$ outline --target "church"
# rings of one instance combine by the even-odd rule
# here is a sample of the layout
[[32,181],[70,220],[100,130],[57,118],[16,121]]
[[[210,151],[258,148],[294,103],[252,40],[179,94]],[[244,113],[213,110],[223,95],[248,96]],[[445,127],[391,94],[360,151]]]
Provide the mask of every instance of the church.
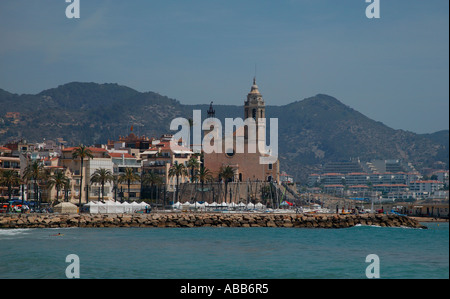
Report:
[[[236,148],[236,142],[233,142],[233,149],[226,148],[225,138],[223,138],[221,151],[210,153],[204,153],[203,161],[206,168],[210,170],[216,178],[222,167],[230,166],[234,170],[235,176],[234,181],[238,181],[242,182],[251,181],[269,182],[274,181],[279,182],[279,161],[277,158],[273,163],[267,164],[261,163],[261,157],[267,157],[268,155],[259,151],[259,147],[254,145],[258,143],[265,143],[266,139],[265,134],[261,134],[259,130],[249,132],[249,129],[246,125],[238,128],[233,133],[234,137],[243,136],[244,144],[244,152]],[[265,102],[254,79],[250,91],[244,104],[244,119],[252,118],[255,122],[257,128],[259,124],[265,133],[265,121],[266,117],[265,108]],[[208,113],[208,118],[213,119],[216,115],[211,103]]]

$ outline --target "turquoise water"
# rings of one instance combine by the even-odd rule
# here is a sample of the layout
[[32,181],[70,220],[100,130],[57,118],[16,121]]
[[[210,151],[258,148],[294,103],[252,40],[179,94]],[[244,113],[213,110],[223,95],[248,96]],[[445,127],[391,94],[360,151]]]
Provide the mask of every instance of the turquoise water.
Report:
[[[298,279],[306,278],[329,279],[366,279],[365,271],[367,267],[366,258],[369,254],[378,254],[380,261],[380,277],[386,279],[449,278],[449,223],[436,224],[427,224],[428,230],[402,228],[358,227],[337,230],[272,228],[206,228],[184,229],[130,228],[91,228],[0,230],[0,278],[21,278],[34,279],[47,278],[66,279],[65,271],[71,262],[66,262],[66,255],[77,254],[80,261],[80,275],[81,279],[102,278],[187,279]],[[64,236],[53,236],[59,232]]]

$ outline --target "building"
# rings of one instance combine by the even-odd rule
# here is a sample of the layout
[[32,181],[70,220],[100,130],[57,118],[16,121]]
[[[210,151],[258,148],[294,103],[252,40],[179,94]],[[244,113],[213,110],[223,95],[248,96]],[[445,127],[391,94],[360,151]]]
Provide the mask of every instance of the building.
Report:
[[[169,171],[172,166],[176,164],[182,164],[186,166],[188,161],[193,156],[193,152],[190,149],[180,145],[170,146],[171,141],[166,136],[160,140],[165,140],[163,141],[155,141],[152,147],[140,154],[143,174],[149,172],[153,172],[163,177],[164,182],[167,187],[167,191],[174,191],[176,187],[176,178],[169,175]],[[179,178],[179,184],[190,182],[190,178],[189,175],[185,176],[184,175]]]
[[[18,175],[20,175],[20,169],[21,167],[20,158],[16,156],[13,156],[13,152],[11,149],[4,147],[0,147],[0,172],[5,171],[11,170],[17,172]],[[0,186],[0,197],[7,198],[8,196],[8,187],[4,186]],[[20,187],[18,186],[13,186],[12,191],[12,196],[19,196]]]
[[[62,149],[62,155],[60,158],[60,166],[61,166],[70,171],[72,179],[71,184],[70,200],[77,203],[81,195],[81,203],[86,203],[86,192],[88,192],[87,200],[97,200],[101,195],[101,187],[98,185],[91,186],[90,181],[90,177],[97,169],[104,168],[110,170],[112,174],[114,170],[114,165],[110,156],[107,150],[102,148],[91,147],[87,148],[91,151],[93,158],[91,159],[85,158],[83,164],[83,169],[81,169],[81,159],[79,158],[74,159],[72,155],[76,147],[71,147]],[[112,183],[106,182],[104,189],[104,199],[113,199],[112,188]],[[81,186],[81,174],[83,174],[83,186]]]
[[441,190],[444,186],[445,185],[441,182],[436,180],[420,180],[416,181],[413,181],[409,183],[409,187],[410,191],[416,192],[421,194],[426,197],[430,195],[431,195],[437,191]]
[[[264,134],[252,134],[247,126],[236,128],[233,134],[233,140],[237,139],[236,137],[243,138],[243,152],[238,150],[236,141],[233,142],[233,148],[226,148],[225,140],[222,140],[222,147],[221,152],[204,153],[204,165],[217,177],[222,167],[229,167],[233,168],[235,175],[234,181],[261,181],[265,182],[270,181],[280,182],[279,169],[279,161],[269,164],[260,163],[260,157],[270,157],[265,153],[261,153],[255,144],[266,142]],[[265,132],[265,122],[266,118],[265,109],[265,102],[254,79],[250,91],[244,104],[244,119],[252,118],[255,122],[257,126],[261,125]],[[208,115],[209,119],[214,119],[215,113],[211,105]],[[210,134],[207,130],[205,133]],[[213,138],[220,138],[216,136]]]

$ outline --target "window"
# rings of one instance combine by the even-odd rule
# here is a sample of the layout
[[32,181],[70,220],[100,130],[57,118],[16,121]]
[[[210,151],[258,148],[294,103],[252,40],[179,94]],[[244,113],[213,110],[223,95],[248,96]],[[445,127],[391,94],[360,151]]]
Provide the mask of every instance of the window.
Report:
[[268,169],[271,170],[273,169],[273,164],[268,164]]

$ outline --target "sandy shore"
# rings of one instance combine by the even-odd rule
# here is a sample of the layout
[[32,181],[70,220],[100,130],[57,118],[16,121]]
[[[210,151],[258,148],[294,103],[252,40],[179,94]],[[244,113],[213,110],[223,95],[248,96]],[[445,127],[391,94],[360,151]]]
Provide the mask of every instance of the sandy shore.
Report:
[[417,221],[422,223],[429,222],[449,222],[449,219],[438,218],[430,217],[416,217],[418,216],[413,217],[411,216],[410,218],[417,220]]

